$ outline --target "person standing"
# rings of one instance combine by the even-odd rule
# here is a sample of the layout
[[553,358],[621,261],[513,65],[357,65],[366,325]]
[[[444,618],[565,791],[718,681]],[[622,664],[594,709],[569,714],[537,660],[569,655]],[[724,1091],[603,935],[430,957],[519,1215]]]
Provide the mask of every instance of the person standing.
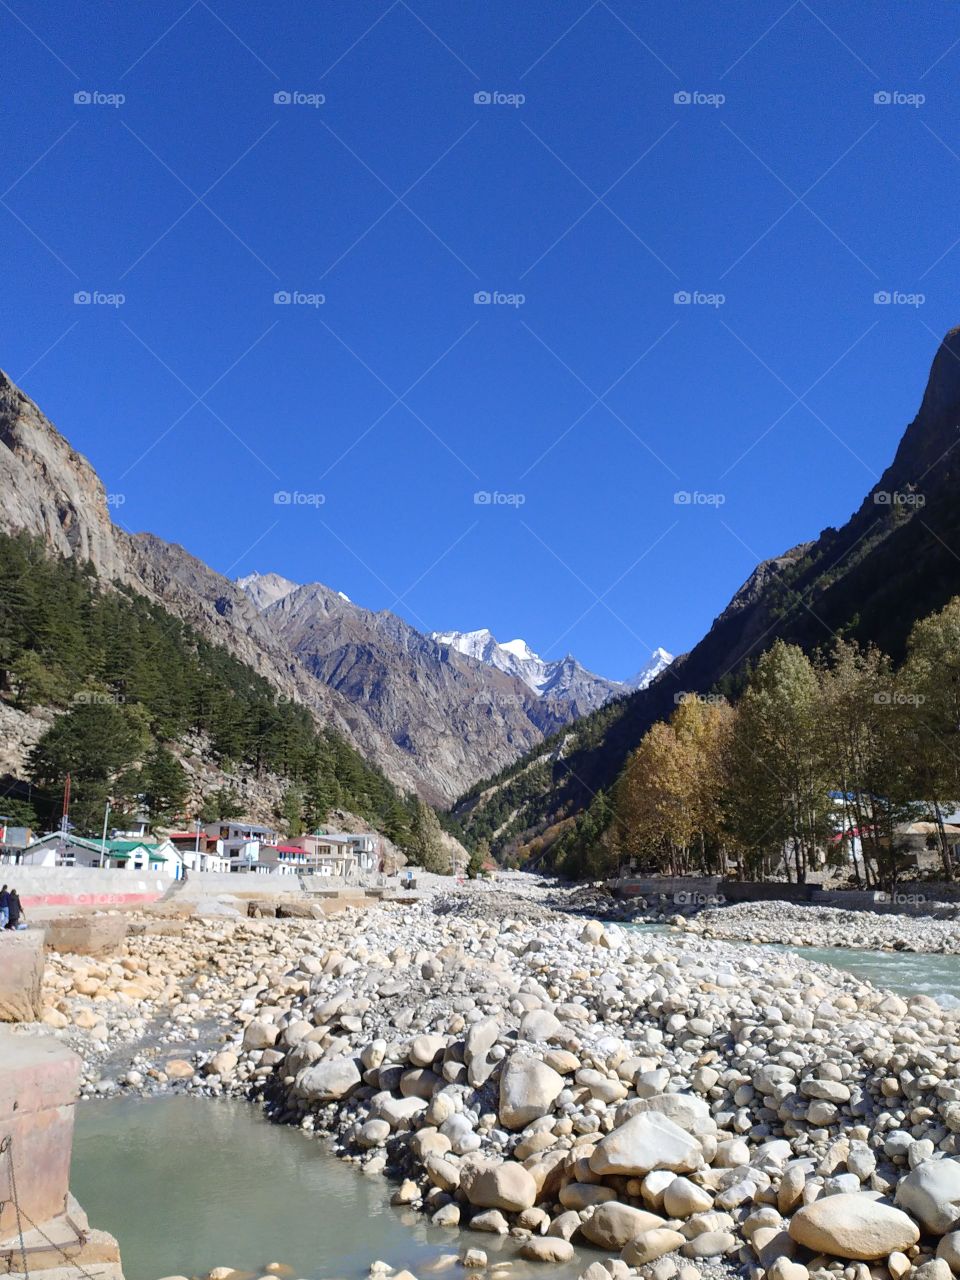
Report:
[[26,928],[25,924],[21,925],[22,908],[18,893],[15,889],[10,889],[8,897],[8,922],[5,927],[9,931],[16,930],[22,927]]
[[6,929],[9,919],[9,894],[6,883],[0,889],[0,929]]

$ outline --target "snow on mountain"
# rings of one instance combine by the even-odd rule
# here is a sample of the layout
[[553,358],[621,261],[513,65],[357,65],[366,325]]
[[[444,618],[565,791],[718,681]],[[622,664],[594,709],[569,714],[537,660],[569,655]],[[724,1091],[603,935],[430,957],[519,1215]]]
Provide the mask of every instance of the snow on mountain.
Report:
[[629,680],[625,682],[627,688],[634,690],[646,689],[673,661],[675,657],[661,647],[657,647],[653,652],[648,662]]
[[591,673],[570,655],[559,660],[545,661],[521,638],[501,643],[485,628],[468,632],[449,631],[431,633],[431,638],[439,644],[448,646],[467,656],[520,679],[539,696],[562,700],[576,706],[579,715],[601,705],[621,690],[617,683]]

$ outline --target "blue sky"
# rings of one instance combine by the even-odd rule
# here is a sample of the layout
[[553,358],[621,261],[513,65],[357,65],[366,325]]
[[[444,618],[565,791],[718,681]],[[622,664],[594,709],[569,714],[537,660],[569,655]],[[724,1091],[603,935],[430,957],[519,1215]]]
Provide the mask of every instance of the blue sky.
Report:
[[3,365],[100,471],[122,525],[177,541],[230,577],[266,569],[331,585],[367,607],[393,609],[422,629],[490,627],[501,640],[521,635],[548,658],[572,651],[594,671],[625,678],[660,644],[678,653],[694,644],[757,562],[847,518],[887,463],[916,408],[939,336],[960,319],[955,297],[960,149],[955,132],[960,20],[944,3],[639,3],[634,0],[294,0],[279,6],[220,0],[157,0],[152,5],[16,0],[0,5],[4,50]]

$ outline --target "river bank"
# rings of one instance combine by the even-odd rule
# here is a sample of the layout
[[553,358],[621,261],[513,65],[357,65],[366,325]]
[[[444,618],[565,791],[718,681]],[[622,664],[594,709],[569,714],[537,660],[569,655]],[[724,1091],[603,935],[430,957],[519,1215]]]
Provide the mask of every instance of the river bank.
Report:
[[396,1184],[393,1201],[421,1212],[435,1226],[490,1233],[529,1259],[568,1264],[578,1241],[604,1250],[606,1276],[639,1268],[653,1280],[746,1268],[754,1280],[825,1280],[847,1268],[847,1280],[947,1279],[959,1259],[950,1228],[960,1217],[960,1018],[925,995],[904,999],[790,953],[756,950],[684,932],[653,936],[551,911],[536,896],[469,891],[436,895],[416,906],[380,907],[319,921],[190,920],[177,937],[146,934],[129,938],[119,963],[54,956],[49,965],[48,1006],[68,1022],[53,1032],[86,1048],[86,1093],[166,1091],[261,1098],[271,1118],[329,1138],[339,1156]]
[[668,919],[677,927],[706,938],[755,943],[778,943],[782,945],[878,951],[907,951],[919,954],[960,955],[960,906],[939,907],[924,913],[885,914],[770,901],[707,908],[690,915],[669,914]]

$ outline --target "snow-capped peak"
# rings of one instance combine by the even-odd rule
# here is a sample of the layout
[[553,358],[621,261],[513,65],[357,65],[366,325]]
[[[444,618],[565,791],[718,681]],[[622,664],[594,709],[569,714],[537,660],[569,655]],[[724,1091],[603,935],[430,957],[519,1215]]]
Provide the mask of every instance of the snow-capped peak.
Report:
[[541,661],[539,657],[522,638],[519,638],[500,644],[501,649],[513,655],[522,661],[528,661],[532,660]]
[[636,690],[644,689],[656,679],[674,660],[674,656],[660,646],[653,650],[650,658],[632,678],[625,682],[628,688]]

